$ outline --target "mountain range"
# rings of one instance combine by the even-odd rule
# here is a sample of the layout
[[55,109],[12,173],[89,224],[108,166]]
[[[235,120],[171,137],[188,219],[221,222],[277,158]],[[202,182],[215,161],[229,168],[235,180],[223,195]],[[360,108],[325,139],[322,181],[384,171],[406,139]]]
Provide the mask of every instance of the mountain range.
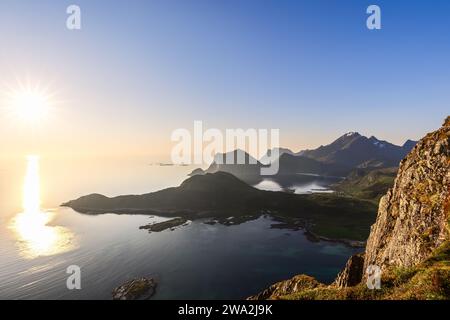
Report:
[[[355,169],[360,168],[380,168],[397,167],[399,163],[411,150],[415,145],[417,141],[407,140],[401,147],[383,140],[380,140],[373,136],[368,138],[356,132],[348,132],[331,143],[312,150],[306,150],[296,153],[289,149],[283,148],[278,148],[279,157],[273,161],[279,166],[278,175],[288,175],[301,173],[322,175],[325,176],[345,176]],[[225,159],[234,153],[235,157],[239,156],[243,159],[251,159],[252,161],[236,164],[226,164],[224,160],[220,162],[215,161],[205,170],[196,169],[191,175],[210,173],[221,171],[230,173],[238,177],[247,182],[257,180],[261,178],[260,173],[261,168],[268,165],[270,157],[273,153],[275,149],[271,149],[258,161],[242,150],[237,150],[224,154],[220,154],[216,155],[215,159]]]
[[328,145],[320,147],[314,150],[305,150],[300,155],[328,164],[339,164],[343,166],[363,168],[368,167],[391,167],[398,166],[399,162],[408,154],[417,142],[408,139],[402,146],[398,146],[383,140],[380,140],[373,136],[368,138],[356,132],[349,132]]

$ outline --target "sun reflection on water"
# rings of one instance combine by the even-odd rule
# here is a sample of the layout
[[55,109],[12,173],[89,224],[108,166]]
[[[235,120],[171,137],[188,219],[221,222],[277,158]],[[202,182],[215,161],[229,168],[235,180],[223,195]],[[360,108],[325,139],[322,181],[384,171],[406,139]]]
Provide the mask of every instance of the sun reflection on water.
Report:
[[27,169],[25,177],[23,192],[23,212],[16,215],[12,220],[10,226],[17,236],[21,255],[31,259],[41,256],[48,256],[66,252],[74,248],[74,235],[66,228],[59,226],[53,226],[49,225],[55,217],[55,213],[41,210],[40,195],[39,160],[39,156],[27,156]]

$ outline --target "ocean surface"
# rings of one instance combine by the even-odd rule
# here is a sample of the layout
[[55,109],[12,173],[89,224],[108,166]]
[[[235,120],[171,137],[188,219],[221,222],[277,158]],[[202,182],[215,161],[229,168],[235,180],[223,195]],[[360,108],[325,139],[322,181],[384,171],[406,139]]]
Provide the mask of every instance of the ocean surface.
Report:
[[[28,215],[21,212],[26,160],[19,160],[0,163],[0,299],[110,299],[113,288],[135,277],[147,276],[155,278],[158,284],[154,299],[240,299],[256,293],[273,283],[301,273],[309,274],[325,282],[331,282],[346,262],[349,256],[360,251],[338,243],[322,242],[310,242],[301,231],[280,230],[271,228],[272,221],[270,217],[264,217],[235,226],[209,225],[200,220],[191,222],[186,226],[157,233],[150,233],[138,227],[154,221],[161,221],[166,218],[137,215],[121,215],[109,214],[94,216],[80,214],[70,209],[57,207],[60,203],[95,191],[109,196],[150,192],[167,187],[179,185],[193,168],[185,167],[151,165],[142,159],[89,162],[75,161],[61,163],[54,159],[40,159],[41,209],[40,215]],[[326,191],[330,181],[319,177],[306,179],[302,177],[293,182],[267,180],[259,183],[258,187],[264,189],[287,189],[298,193]],[[79,266],[81,271],[81,290],[69,290],[66,285],[68,277],[67,268],[73,265]]]

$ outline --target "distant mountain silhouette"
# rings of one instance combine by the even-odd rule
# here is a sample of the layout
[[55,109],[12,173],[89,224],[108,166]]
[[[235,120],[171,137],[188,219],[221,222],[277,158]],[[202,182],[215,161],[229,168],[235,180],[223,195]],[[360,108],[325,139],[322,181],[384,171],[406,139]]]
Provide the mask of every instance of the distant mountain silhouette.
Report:
[[[260,179],[260,172],[263,164],[243,150],[238,149],[238,150],[233,151],[223,154],[222,153],[215,155],[213,163],[205,170],[197,169],[192,172],[189,176],[201,175],[207,173],[226,172],[238,177],[248,183],[257,183]],[[233,159],[231,165],[230,163],[230,159]]]
[[320,147],[314,150],[307,150],[302,153],[303,156],[328,164],[336,164],[350,168],[383,167],[389,167],[398,166],[399,162],[409,153],[417,142],[409,140],[402,146],[397,146],[386,141],[380,140],[373,136],[369,138],[363,136],[356,132],[349,132],[328,145]]
[[[263,157],[261,157],[259,161],[263,164],[266,165],[270,164],[271,160],[275,160],[276,160],[281,156],[284,154],[294,155],[295,153],[291,150],[287,148],[271,148],[273,149],[269,149]],[[274,152],[278,152],[278,157],[275,159],[274,158]]]
[[287,154],[283,154],[278,160],[279,170],[279,175],[304,174],[310,174],[328,176],[343,176],[347,174],[348,168],[344,166],[338,164],[334,164],[326,163],[310,158],[303,156],[299,156]]
[[94,194],[82,197],[76,200],[68,202],[62,205],[70,207],[80,212],[97,212],[101,213],[106,212],[130,212],[148,209],[153,210],[164,210],[167,212],[191,211],[212,210],[231,210],[239,208],[251,208],[247,206],[260,206],[262,196],[264,192],[250,186],[244,182],[232,175],[224,172],[218,172],[213,174],[196,175],[187,179],[178,187],[169,188],[156,192],[140,195],[128,195],[111,198],[98,194]]
[[[406,141],[403,146],[398,146],[383,140],[380,140],[373,136],[369,138],[363,136],[356,132],[350,132],[345,134],[330,144],[313,150],[305,150],[298,153],[294,153],[290,150],[285,148],[279,148],[280,154],[279,158],[275,160],[279,166],[279,175],[290,175],[302,173],[330,176],[345,176],[353,170],[357,168],[380,168],[397,167],[399,163],[411,150],[415,146],[416,142],[411,140]],[[256,182],[262,178],[260,174],[261,168],[268,163],[268,157],[273,151],[269,150],[265,156],[259,162],[243,150],[237,150],[224,155],[219,153],[215,158],[225,160],[226,155],[240,155],[242,159],[246,159],[245,163],[237,164],[220,164],[215,161],[204,171],[197,170],[191,173],[191,175],[210,173],[221,171],[230,173],[240,178],[249,183]],[[253,164],[248,164],[251,158]]]
[[403,144],[402,148],[406,150],[412,150],[417,143],[417,141],[409,140],[409,139]]

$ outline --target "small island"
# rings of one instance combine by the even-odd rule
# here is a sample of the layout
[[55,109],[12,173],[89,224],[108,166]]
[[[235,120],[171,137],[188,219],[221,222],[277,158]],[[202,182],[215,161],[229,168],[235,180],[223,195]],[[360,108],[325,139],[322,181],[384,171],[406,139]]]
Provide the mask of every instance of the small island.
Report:
[[153,223],[138,227],[140,228],[138,229],[144,229],[149,231],[150,232],[160,232],[165,230],[174,228],[178,226],[186,224],[188,221],[187,219],[180,217],[178,217],[173,219],[157,223]]
[[151,298],[155,294],[157,285],[155,280],[152,278],[141,277],[143,278],[139,278],[133,279],[119,286],[113,290],[112,295],[113,300],[147,300]]

